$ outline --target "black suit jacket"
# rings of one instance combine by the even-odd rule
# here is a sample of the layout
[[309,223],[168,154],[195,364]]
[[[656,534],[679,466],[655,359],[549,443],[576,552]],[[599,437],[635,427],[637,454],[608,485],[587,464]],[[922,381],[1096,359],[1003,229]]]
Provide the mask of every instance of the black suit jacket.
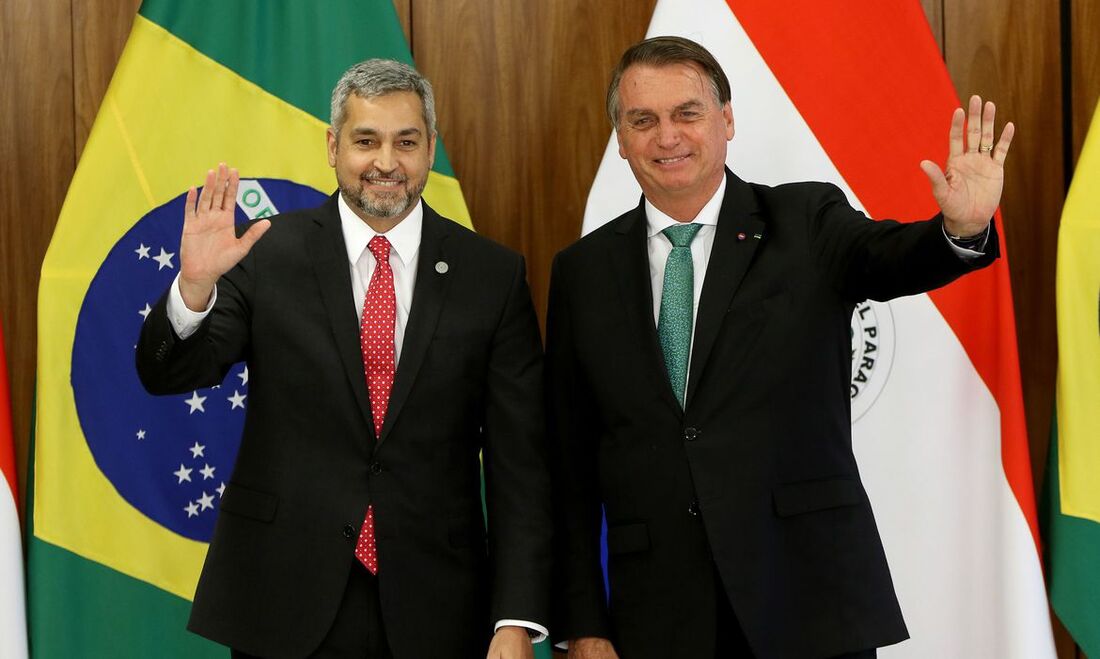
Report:
[[[714,656],[716,586],[724,588],[756,656],[761,659],[825,657],[901,641],[907,636],[877,530],[852,452],[850,422],[850,318],[855,304],[867,298],[880,300],[934,289],[997,256],[995,234],[978,262],[964,262],[949,248],[940,218],[912,224],[870,220],[851,208],[837,187],[813,182],[772,187],[745,183],[728,171],[726,188],[697,315],[685,409],[681,410],[668,382],[654,324],[643,205],[638,206],[561,252],[555,259],[548,319],[547,370],[551,438],[556,447],[556,498],[558,522],[555,635],[562,639],[599,635],[612,638],[624,659]],[[601,504],[606,510],[610,604],[606,602],[599,558]]]
[[[353,551],[368,503],[375,506],[381,604],[388,640],[396,657],[472,657],[485,654],[493,620],[514,618],[547,624],[550,552],[550,501],[543,420],[541,343],[520,256],[441,217],[425,205],[415,289],[386,419],[379,434],[372,426],[347,258],[335,196],[318,208],[275,217],[271,229],[242,262],[219,281],[216,304],[195,335],[180,341],[170,327],[163,298],[144,324],[136,361],[143,384],[153,393],[183,392],[220,382],[233,362],[248,360],[250,393],[241,447],[196,592],[189,629],[219,642],[261,657],[301,657],[316,647],[331,626],[353,563]],[[483,450],[488,533],[483,515],[479,455]]]

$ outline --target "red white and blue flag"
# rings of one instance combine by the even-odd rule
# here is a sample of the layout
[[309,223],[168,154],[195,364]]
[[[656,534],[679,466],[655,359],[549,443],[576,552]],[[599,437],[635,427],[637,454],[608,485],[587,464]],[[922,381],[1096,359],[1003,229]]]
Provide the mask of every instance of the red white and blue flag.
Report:
[[[942,657],[1055,658],[1041,565],[1007,259],[1003,257],[991,266],[940,290],[883,303],[861,303],[852,318],[853,354],[851,389],[855,452],[876,515],[911,640],[879,652],[884,659]],[[918,0],[793,0],[777,3],[749,0],[658,0],[647,36],[678,35],[700,42],[715,55],[730,79],[736,132],[726,162],[744,180],[767,184],[806,180],[829,181],[843,189],[852,205],[874,218],[925,219],[938,211],[919,163],[924,159],[945,161],[951,115],[960,103]],[[588,198],[584,233],[636,206],[641,192],[612,136]]]

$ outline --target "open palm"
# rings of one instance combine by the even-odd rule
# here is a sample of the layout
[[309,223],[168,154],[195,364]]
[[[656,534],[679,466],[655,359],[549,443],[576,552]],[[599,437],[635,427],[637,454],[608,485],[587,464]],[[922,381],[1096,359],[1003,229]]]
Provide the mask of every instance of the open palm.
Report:
[[949,153],[944,172],[932,161],[924,160],[920,166],[930,180],[933,195],[943,214],[948,232],[960,236],[972,236],[984,231],[1000,202],[1004,178],[1003,166],[1014,132],[1014,126],[1010,121],[1003,130],[1000,138],[994,146],[995,105],[991,102],[986,102],[983,108],[981,97],[971,96],[968,114],[958,107],[953,115],[949,135]]
[[209,170],[201,194],[193,186],[188,191],[185,204],[184,222],[180,251],[181,270],[180,279],[180,290],[186,305],[193,310],[199,310],[206,305],[217,279],[240,261],[270,226],[270,220],[257,221],[240,239],[236,234],[234,217],[239,179],[238,171],[221,163],[216,170]]

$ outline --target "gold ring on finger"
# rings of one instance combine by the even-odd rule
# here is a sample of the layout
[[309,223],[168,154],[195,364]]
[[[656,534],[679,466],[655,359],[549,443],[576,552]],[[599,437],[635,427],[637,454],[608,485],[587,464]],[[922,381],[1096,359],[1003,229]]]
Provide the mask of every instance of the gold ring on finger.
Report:
[[989,153],[993,150],[993,145],[991,144],[989,145],[980,145],[979,147],[979,151],[983,153]]

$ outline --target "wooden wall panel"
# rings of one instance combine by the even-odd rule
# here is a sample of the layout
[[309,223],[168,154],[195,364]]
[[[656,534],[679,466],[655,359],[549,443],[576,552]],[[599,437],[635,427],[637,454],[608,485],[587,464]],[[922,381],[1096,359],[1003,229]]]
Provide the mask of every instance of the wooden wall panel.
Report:
[[944,0],[921,0],[921,4],[928,19],[930,27],[935,37],[941,53],[943,53],[944,41],[943,21],[944,17]]
[[974,93],[996,102],[999,125],[1011,119],[1018,128],[1006,165],[1006,182],[1002,205],[1004,235],[1010,260],[1025,401],[1035,484],[1040,484],[1047,455],[1056,363],[1056,343],[1053,288],[1057,227],[1064,197],[1061,63],[1060,58],[1060,20],[1058,3],[1045,0],[1022,0],[1012,3],[966,0],[948,0],[945,4],[945,48],[948,70],[962,99]]
[[75,144],[75,156],[78,161],[106,90],[131,29],[133,20],[142,0],[118,0],[108,3],[91,0],[72,0],[73,47]]
[[1072,113],[1072,145],[1073,162],[1076,163],[1087,132],[1100,98],[1100,0],[1071,0],[1070,18]]
[[21,488],[25,489],[27,457],[36,357],[36,300],[40,266],[74,166],[72,41],[69,3],[28,0],[4,0],[0,5],[0,152],[4,156],[0,163],[0,311],[9,370],[17,462]]
[[593,2],[582,0],[561,0],[551,3],[519,3],[506,0],[414,0],[412,33],[414,56],[420,69],[432,80],[437,92],[440,128],[478,231],[526,254],[535,306],[542,315],[546,301],[551,260],[556,251],[578,238],[586,195],[611,131],[602,110],[607,77],[624,48],[643,37],[655,0]]

